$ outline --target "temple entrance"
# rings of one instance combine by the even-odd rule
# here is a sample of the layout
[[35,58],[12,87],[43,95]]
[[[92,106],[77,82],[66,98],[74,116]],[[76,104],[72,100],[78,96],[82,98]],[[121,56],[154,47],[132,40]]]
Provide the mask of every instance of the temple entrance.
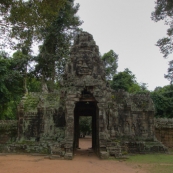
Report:
[[[97,102],[95,101],[79,101],[81,102],[77,102],[75,107],[74,114],[74,151],[77,149],[82,149],[84,141],[85,141],[88,143],[84,146],[88,145],[88,149],[92,149],[96,154],[98,151],[98,124],[97,119],[98,113]],[[81,143],[82,140],[82,145]]]

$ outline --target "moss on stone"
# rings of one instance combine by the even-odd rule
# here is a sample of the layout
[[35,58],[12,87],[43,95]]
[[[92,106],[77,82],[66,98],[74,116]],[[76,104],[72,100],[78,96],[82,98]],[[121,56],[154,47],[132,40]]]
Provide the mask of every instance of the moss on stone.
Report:
[[32,95],[28,94],[25,99],[24,103],[24,107],[25,111],[32,109],[35,109],[37,106],[39,102],[39,97],[35,97]]

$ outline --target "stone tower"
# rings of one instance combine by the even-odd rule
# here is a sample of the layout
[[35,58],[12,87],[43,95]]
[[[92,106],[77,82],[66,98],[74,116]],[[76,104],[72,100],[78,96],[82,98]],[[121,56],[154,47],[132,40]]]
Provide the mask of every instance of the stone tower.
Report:
[[[78,147],[78,126],[79,116],[92,116],[92,124],[93,128],[92,141],[92,148],[96,151],[99,156],[103,158],[108,157],[107,147],[106,149],[107,140],[111,138],[107,128],[107,124],[108,120],[107,113],[108,106],[112,101],[112,96],[111,89],[107,85],[105,78],[105,68],[101,59],[99,55],[99,51],[98,47],[93,39],[92,35],[86,32],[83,32],[77,36],[71,49],[70,60],[66,67],[63,83],[64,91],[62,92],[66,94],[66,100],[65,105],[67,113],[66,118],[67,123],[66,136],[67,139],[71,139],[75,142],[75,147]],[[114,113],[113,117],[117,116],[116,104],[113,109]],[[114,144],[118,150],[118,153],[120,153],[120,149],[119,145],[114,143]]]

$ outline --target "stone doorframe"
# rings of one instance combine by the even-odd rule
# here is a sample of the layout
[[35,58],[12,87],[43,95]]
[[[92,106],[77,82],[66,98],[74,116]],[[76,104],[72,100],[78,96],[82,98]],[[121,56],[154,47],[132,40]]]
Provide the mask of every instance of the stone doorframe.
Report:
[[[78,98],[74,95],[68,95],[65,103],[66,115],[65,114],[66,121],[65,140],[65,159],[71,159],[73,158],[74,146],[74,111],[76,103],[80,101],[80,98]],[[98,138],[96,142],[97,144],[97,149],[96,147],[97,154],[100,158],[103,155],[107,157],[109,157],[108,153],[107,152],[107,143],[108,135],[106,121],[107,123],[106,116],[106,110],[107,106],[106,102],[102,102],[102,103],[97,102],[98,111],[98,115],[96,121],[98,122],[96,122],[98,126],[96,130],[97,130],[97,138]]]

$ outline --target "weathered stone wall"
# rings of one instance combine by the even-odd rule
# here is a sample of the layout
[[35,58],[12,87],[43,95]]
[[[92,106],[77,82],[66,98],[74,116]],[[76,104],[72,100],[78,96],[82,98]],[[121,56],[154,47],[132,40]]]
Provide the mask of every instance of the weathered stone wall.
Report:
[[[114,94],[115,99],[114,102],[114,106],[116,103],[117,107],[115,112],[115,107],[111,111],[111,107],[109,108],[108,115],[107,115],[110,122],[109,121],[110,136],[114,135],[110,133],[115,133],[114,136],[131,140],[139,140],[137,141],[144,140],[154,140],[154,109],[152,101],[149,95],[144,93],[140,94],[129,94],[123,91],[119,91]],[[115,132],[112,132],[114,128]],[[112,116],[115,115],[116,113],[116,116]]]
[[165,146],[169,148],[173,148],[173,119],[169,118],[171,119],[167,118],[159,118],[155,119],[155,134],[157,139],[162,142]]
[[[98,51],[98,47],[95,43],[92,36],[86,32],[83,32],[79,35],[78,35],[71,50],[71,58],[69,62],[66,66],[63,83],[62,82],[64,92],[66,97],[68,101],[65,101],[67,112],[66,116],[69,123],[67,123],[66,138],[72,138],[74,131],[74,116],[73,112],[76,102],[96,100],[98,109],[99,110],[97,120],[98,118],[98,131],[97,135],[99,152],[100,157],[105,157],[108,155],[118,155],[121,153],[121,149],[120,145],[129,144],[129,152],[132,147],[136,148],[136,151],[141,150],[138,148],[142,148],[140,144],[143,142],[144,148],[148,151],[152,151],[154,146],[159,146],[158,149],[163,148],[162,144],[157,141],[154,141],[154,108],[153,103],[149,95],[144,93],[132,95],[126,92],[122,91],[115,92],[109,88],[106,82],[105,78],[105,74],[103,62],[101,62]],[[150,141],[150,146],[146,147],[145,143],[149,143],[147,142]]]
[[8,144],[9,144],[16,141],[17,137],[17,121],[13,120],[0,120],[0,152],[2,152],[5,145],[6,146]]
[[[12,152],[24,152],[45,153],[72,160],[75,147],[78,146],[78,136],[76,121],[77,123],[77,117],[85,114],[88,116],[93,116],[95,122],[94,126],[95,130],[93,138],[93,147],[98,156],[102,158],[107,158],[111,155],[117,157],[121,155],[122,151],[131,152],[154,152],[165,151],[164,147],[159,141],[155,140],[154,129],[154,108],[153,103],[149,95],[144,93],[138,94],[130,94],[121,90],[117,92],[113,91],[108,85],[105,79],[105,67],[99,55],[99,50],[94,40],[92,35],[86,32],[81,32],[76,38],[71,49],[69,62],[66,65],[65,71],[61,85],[61,90],[50,93],[45,92],[39,93],[30,93],[23,98],[18,108],[18,141],[7,146],[5,151]],[[74,112],[77,105],[81,105],[76,109],[78,113]],[[88,110],[85,105],[88,104]]]
[[18,108],[18,118],[19,124],[18,128],[19,132],[19,140],[29,140],[34,141],[55,140],[58,138],[64,138],[64,131],[63,133],[66,124],[65,120],[65,116],[64,107],[61,102],[64,100],[60,100],[60,95],[57,91],[53,93],[30,93],[22,99],[22,101]]
[[108,105],[107,114],[106,116],[107,118],[106,124],[109,137],[112,141],[120,141],[120,145],[123,152],[128,153],[143,153],[160,152],[164,152],[167,150],[162,143],[155,139],[154,128],[154,110],[153,103],[149,95],[149,94],[140,93],[138,94],[130,94],[121,90],[113,94],[114,101]]
[[0,120],[0,144],[6,144],[6,143],[15,141],[17,137],[17,121],[15,120]]
[[57,155],[57,157],[64,157],[65,151],[65,144],[64,140],[65,136],[65,128],[66,124],[65,115],[65,108],[63,103],[63,99],[60,93],[56,91],[52,93],[30,93],[23,98],[18,108],[18,138],[17,142],[9,146],[8,145],[8,150],[14,152],[29,152]]

